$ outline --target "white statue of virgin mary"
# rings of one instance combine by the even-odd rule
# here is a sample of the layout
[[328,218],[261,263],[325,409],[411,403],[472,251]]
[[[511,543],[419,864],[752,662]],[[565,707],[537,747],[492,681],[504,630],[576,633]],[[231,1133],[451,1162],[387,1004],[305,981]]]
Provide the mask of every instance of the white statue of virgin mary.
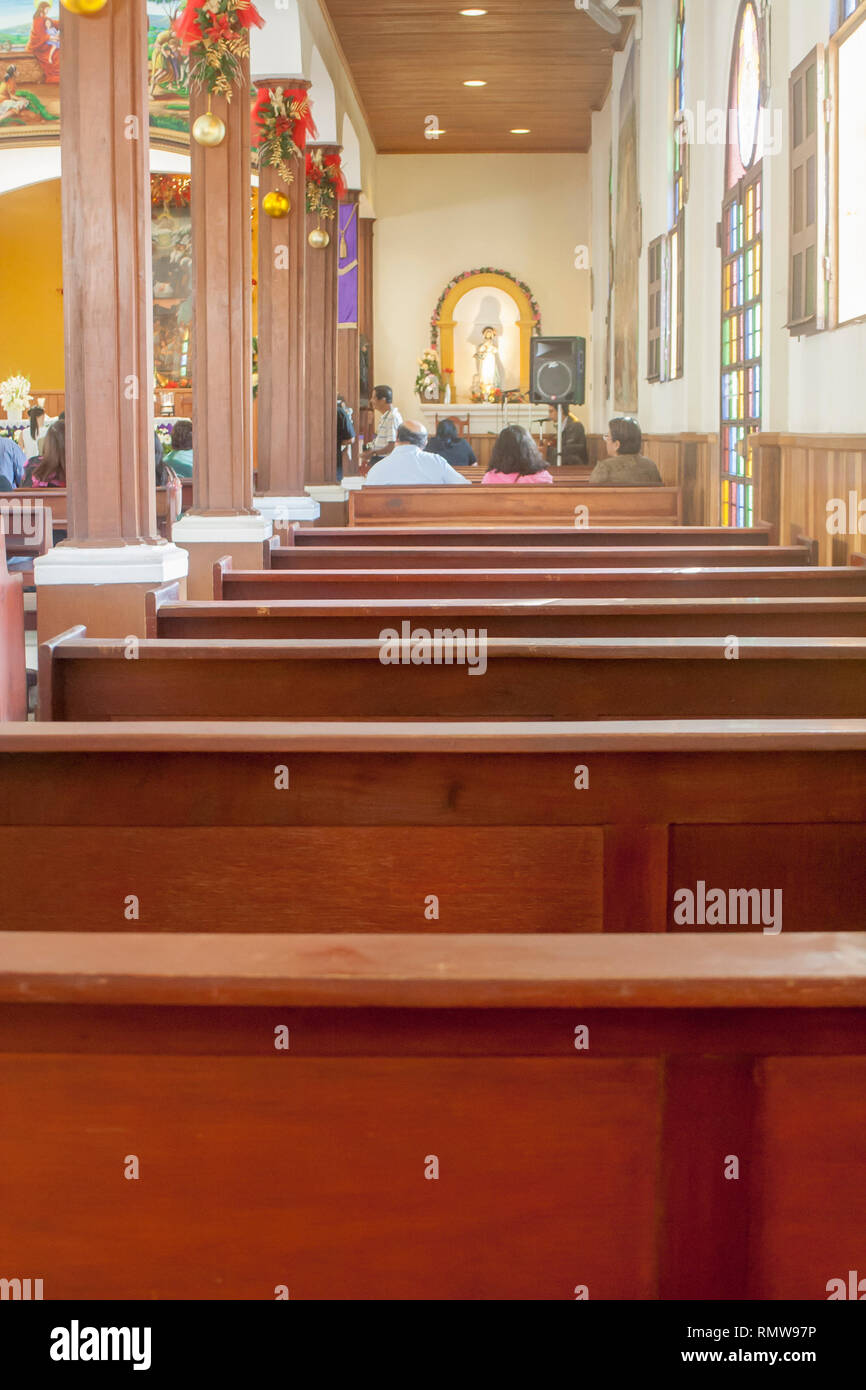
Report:
[[498,336],[494,327],[488,326],[483,329],[482,340],[474,354],[478,382],[485,396],[489,396],[495,389],[504,389],[504,371],[498,347]]

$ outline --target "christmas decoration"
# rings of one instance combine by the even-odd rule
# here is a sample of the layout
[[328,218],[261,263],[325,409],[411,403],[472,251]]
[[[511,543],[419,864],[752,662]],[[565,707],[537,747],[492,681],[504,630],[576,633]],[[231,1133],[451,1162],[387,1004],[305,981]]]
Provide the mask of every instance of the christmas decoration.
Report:
[[508,271],[487,267],[482,267],[477,269],[464,271],[450,280],[439,297],[431,322],[431,345],[434,349],[438,346],[439,328],[439,321],[442,307],[446,298],[452,289],[462,282],[477,275],[490,274],[504,277],[512,282],[529,300],[533,316],[533,331],[539,334],[541,330],[541,312],[538,304],[528,286]]
[[311,247],[315,249],[324,249],[330,244],[330,236],[328,232],[320,226],[311,230],[308,235],[308,242]]
[[316,132],[306,88],[276,88],[260,89],[252,114],[253,140],[258,150],[259,166],[273,167],[288,186],[294,178],[289,161],[302,158],[307,139],[315,137]]
[[176,207],[182,207],[189,206],[191,198],[191,181],[189,175],[151,174],[151,197],[153,206]]
[[[183,12],[173,23],[172,28],[190,58],[190,85],[202,86],[212,95],[220,95],[231,101],[233,89],[240,80],[242,62],[249,52],[249,31],[252,26],[263,27],[264,21],[250,0],[189,0]],[[219,144],[219,140],[196,137],[203,144]],[[91,0],[75,0],[76,3],[91,3]]]
[[265,213],[272,218],[280,218],[286,216],[290,209],[290,202],[288,197],[279,191],[270,191],[263,199],[262,206]]
[[326,153],[319,147],[307,149],[306,160],[306,207],[308,212],[316,215],[318,219],[334,220],[338,202],[346,195],[347,187],[342,171],[339,152]]
[[225,139],[226,129],[224,122],[209,110],[197,117],[192,126],[192,135],[196,142],[205,147],[216,147]]
[[81,16],[90,16],[98,13],[105,8],[108,0],[60,0],[64,7],[71,13]]

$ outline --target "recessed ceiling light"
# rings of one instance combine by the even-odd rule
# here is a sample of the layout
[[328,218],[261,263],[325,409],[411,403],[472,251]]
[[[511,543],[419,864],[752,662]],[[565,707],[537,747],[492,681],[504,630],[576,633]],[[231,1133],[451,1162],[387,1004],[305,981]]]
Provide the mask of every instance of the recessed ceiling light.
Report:
[[531,133],[531,131],[527,128],[514,128],[509,132],[516,135],[521,135]]
[[478,17],[486,15],[487,13],[486,9],[472,8],[460,10],[460,14],[467,17]]
[[482,87],[486,85],[486,81],[478,79],[464,81],[463,85],[470,87]]

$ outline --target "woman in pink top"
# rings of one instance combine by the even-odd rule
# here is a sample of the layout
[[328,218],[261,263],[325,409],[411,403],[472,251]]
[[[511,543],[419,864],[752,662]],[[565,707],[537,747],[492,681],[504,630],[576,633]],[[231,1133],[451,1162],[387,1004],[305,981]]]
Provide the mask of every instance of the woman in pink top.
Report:
[[508,426],[499,434],[492,451],[489,468],[482,480],[482,484],[532,484],[543,483],[552,484],[553,480],[529,433],[521,426]]

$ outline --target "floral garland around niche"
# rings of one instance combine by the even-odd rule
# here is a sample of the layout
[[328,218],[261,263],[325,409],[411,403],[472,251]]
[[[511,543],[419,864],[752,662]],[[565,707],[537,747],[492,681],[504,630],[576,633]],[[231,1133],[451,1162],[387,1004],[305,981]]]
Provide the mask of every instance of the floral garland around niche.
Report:
[[249,53],[249,31],[252,26],[263,27],[264,20],[250,0],[188,0],[183,12],[173,23],[173,30],[180,40],[183,50],[190,55],[190,85],[203,85],[211,96],[220,95],[230,102],[233,88],[240,81],[242,60]]
[[258,150],[259,164],[274,168],[287,185],[293,182],[293,174],[288,161],[303,156],[308,138],[315,138],[316,130],[306,88],[277,88],[263,89],[259,92],[252,114],[253,138]]
[[306,211],[320,218],[334,220],[338,203],[346,195],[347,185],[342,172],[340,154],[335,152],[324,154],[321,148],[308,148],[306,154]]
[[506,278],[519,288],[530,302],[533,319],[533,331],[538,334],[541,330],[541,313],[540,308],[529,286],[508,271],[490,267],[482,267],[465,271],[452,278],[441,293],[431,320],[431,347],[438,348],[440,315],[445,300],[452,289],[462,282],[478,275],[491,274]]

